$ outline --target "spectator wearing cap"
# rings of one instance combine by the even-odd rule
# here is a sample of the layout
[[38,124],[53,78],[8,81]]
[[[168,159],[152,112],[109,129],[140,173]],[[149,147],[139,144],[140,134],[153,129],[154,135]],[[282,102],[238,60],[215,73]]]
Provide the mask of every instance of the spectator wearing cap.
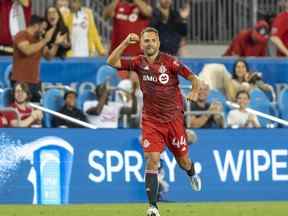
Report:
[[232,41],[228,48],[224,54],[224,56],[231,56],[246,57],[250,56],[257,57],[262,57],[267,56],[267,45],[269,38],[269,26],[267,22],[263,20],[259,20],[261,21],[258,21],[253,29],[246,29],[241,31]]
[[282,3],[282,5],[285,10],[286,11],[282,12],[276,16],[272,24],[271,36],[271,40],[273,44],[277,50],[277,56],[288,56],[288,24],[287,26],[288,20],[288,0],[283,0]]
[[[76,107],[76,101],[77,95],[75,91],[68,91],[64,94],[64,98],[65,102],[64,105],[58,112],[65,115],[69,116],[84,122],[87,122],[86,116],[82,113],[82,111],[77,108]],[[53,127],[57,127],[74,128],[79,128],[83,127],[79,125],[69,121],[55,116],[52,121],[52,123]]]

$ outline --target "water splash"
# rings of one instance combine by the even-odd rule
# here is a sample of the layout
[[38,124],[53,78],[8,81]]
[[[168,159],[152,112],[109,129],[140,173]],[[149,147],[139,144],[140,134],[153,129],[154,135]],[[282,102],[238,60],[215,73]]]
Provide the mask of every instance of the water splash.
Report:
[[16,171],[18,167],[22,161],[30,161],[30,164],[33,165],[33,152],[40,148],[51,145],[55,145],[64,148],[68,151],[73,155],[74,151],[72,146],[64,140],[58,137],[48,136],[40,138],[28,143],[22,143],[20,139],[15,139],[11,137],[4,133],[0,133],[0,186],[4,185],[4,184]]
[[22,154],[21,148],[23,148],[22,142],[18,139],[14,139],[4,133],[1,133],[0,136],[0,185],[3,185],[10,177],[16,170],[18,166],[22,160],[28,160],[27,156]]

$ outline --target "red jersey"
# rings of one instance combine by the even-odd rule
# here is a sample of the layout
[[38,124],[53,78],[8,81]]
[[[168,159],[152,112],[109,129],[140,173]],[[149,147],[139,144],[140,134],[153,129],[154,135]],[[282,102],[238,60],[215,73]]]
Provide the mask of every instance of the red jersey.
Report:
[[[12,46],[13,40],[10,31],[10,20],[9,22],[11,7],[12,9],[13,1],[11,0],[1,0],[0,3],[0,30],[1,28],[0,35],[0,45]],[[32,8],[31,5],[32,5],[30,1],[28,7],[23,7],[23,8],[25,19],[26,24],[28,24],[30,20]]]
[[[286,47],[288,48],[288,24],[287,26],[288,20],[288,12],[286,11],[287,12],[283,12],[276,16],[276,17],[273,22],[271,34],[273,35],[271,36],[278,36]],[[279,50],[278,52],[278,56],[284,56]]]
[[168,54],[160,53],[153,63],[149,63],[143,55],[136,56],[136,57],[126,57],[121,58],[121,69],[126,70],[131,70],[136,72],[138,76],[140,82],[140,86],[143,94],[143,119],[149,119],[154,120],[158,122],[168,122],[174,120],[179,114],[183,115],[184,111],[183,100],[179,87],[178,74],[186,78],[188,78],[192,73],[188,68],[180,63],[174,58]]
[[[16,103],[14,103],[9,107],[13,108],[18,111],[20,119],[20,120],[24,120],[30,116],[32,112],[33,111],[31,107],[26,107],[26,109],[24,109],[24,110],[19,107]],[[7,112],[7,114],[5,115],[8,121],[8,125],[11,125],[11,121],[14,120],[18,119],[17,118],[14,112]]]
[[[111,40],[111,47],[109,53],[110,53],[127,37],[129,33],[134,33],[140,35],[141,31],[148,26],[149,22],[149,18],[146,17],[142,15],[140,10],[138,6],[134,3],[122,2],[120,1],[117,5],[115,9],[115,11],[113,19],[113,24]],[[142,53],[138,43],[134,45],[131,45],[127,48],[125,50],[123,54],[123,55],[128,56],[134,56]]]
[[252,30],[245,30],[243,31],[242,31],[235,37],[230,45],[224,54],[224,56],[233,56],[235,55],[243,57],[252,56],[256,57],[267,56],[267,42],[263,43],[254,41],[252,38]]

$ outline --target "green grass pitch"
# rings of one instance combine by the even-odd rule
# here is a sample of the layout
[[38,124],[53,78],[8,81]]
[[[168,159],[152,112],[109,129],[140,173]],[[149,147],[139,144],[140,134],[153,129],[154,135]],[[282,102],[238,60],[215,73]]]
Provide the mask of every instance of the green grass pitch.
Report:
[[[220,202],[218,203],[160,203],[160,212],[161,216],[288,216],[288,202]],[[0,205],[0,216],[146,216],[145,214],[147,206],[146,204],[112,204],[91,204],[89,205],[76,205],[54,206],[12,205]]]

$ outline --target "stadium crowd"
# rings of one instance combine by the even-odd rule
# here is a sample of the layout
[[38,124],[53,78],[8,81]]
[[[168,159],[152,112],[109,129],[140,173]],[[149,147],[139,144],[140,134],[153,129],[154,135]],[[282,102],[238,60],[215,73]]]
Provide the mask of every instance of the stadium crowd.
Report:
[[[51,115],[30,107],[28,103],[33,102],[43,105],[53,103],[55,97],[57,101],[48,108],[79,120],[93,124],[98,127],[113,128],[136,128],[141,126],[141,120],[142,95],[135,73],[131,71],[118,71],[108,66],[104,66],[94,73],[102,71],[108,74],[102,81],[86,91],[80,92],[63,85],[46,86],[40,79],[40,59],[43,57],[47,59],[59,58],[63,61],[70,57],[85,57],[106,56],[110,53],[132,32],[139,35],[144,28],[148,26],[156,28],[159,32],[161,44],[160,50],[174,56],[178,56],[182,45],[186,43],[187,23],[191,10],[189,2],[180,10],[174,10],[173,5],[173,0],[160,0],[156,6],[147,0],[114,0],[106,6],[102,14],[104,19],[111,23],[112,29],[111,40],[109,49],[103,44],[94,19],[93,11],[85,6],[82,0],[57,0],[46,9],[43,17],[32,15],[32,2],[28,0],[1,0],[0,5],[0,55],[10,56],[13,60],[13,65],[9,75],[11,82],[9,87],[1,90],[1,98],[0,127],[83,127],[76,124]],[[259,119],[253,114],[247,112],[246,108],[251,102],[252,107],[260,106],[255,97],[260,98],[263,109],[274,115],[279,115],[275,89],[262,78],[261,74],[250,70],[245,57],[279,57],[288,56],[287,36],[288,27],[282,23],[288,22],[288,1],[286,1],[286,10],[277,15],[271,23],[259,19],[253,28],[243,29],[231,42],[223,57],[232,56],[236,58],[233,70],[229,72],[223,64],[208,64],[203,67],[199,75],[202,80],[197,102],[189,102],[184,99],[186,124],[186,128],[204,128],[275,127],[279,126],[265,119]],[[136,44],[124,50],[124,55],[133,56],[141,53],[140,47]],[[227,105],[227,100],[238,104],[240,108],[234,109]],[[190,89],[186,86],[180,86],[185,97]]]

